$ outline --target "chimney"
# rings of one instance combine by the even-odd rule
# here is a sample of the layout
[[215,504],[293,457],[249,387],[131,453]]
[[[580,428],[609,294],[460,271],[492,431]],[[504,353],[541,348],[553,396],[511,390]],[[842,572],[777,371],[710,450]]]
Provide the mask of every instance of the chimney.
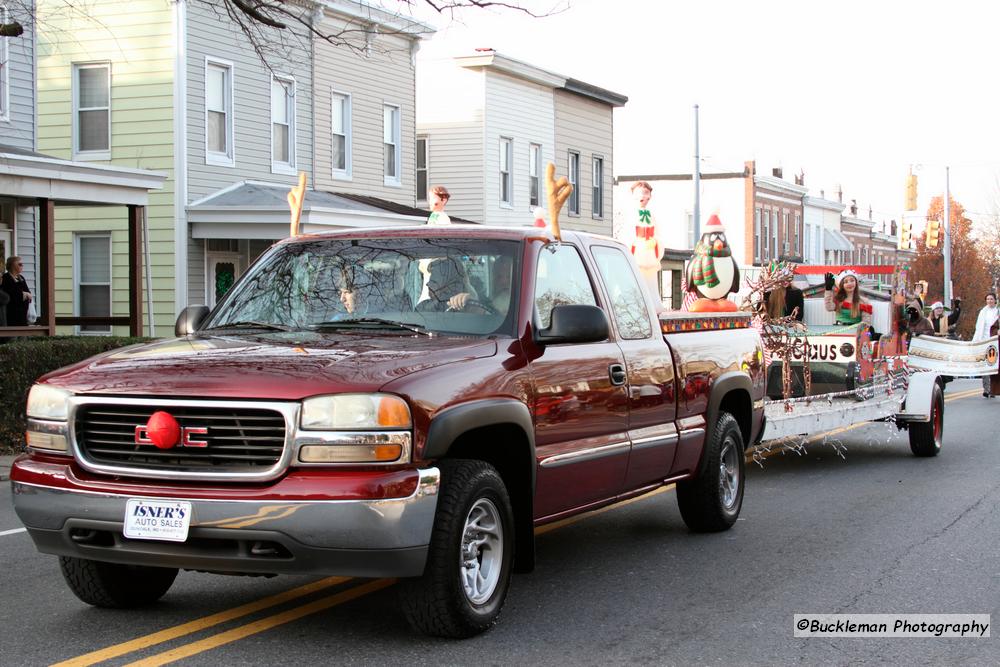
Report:
[[795,184],[800,186],[804,186],[804,176],[805,178],[804,170],[800,169],[800,173],[794,177],[794,181],[795,179]]
[[783,172],[781,167],[776,167],[772,169],[772,175],[775,177],[780,179],[783,178]]
[[843,203],[843,193],[842,186],[838,184],[837,189],[837,195],[838,201],[839,203]]
[[897,224],[895,220],[891,220],[890,224],[891,236],[895,237],[897,234]]
[[856,199],[852,199],[850,208],[851,216],[856,217],[857,215],[858,209],[856,201]]
[[821,189],[820,192],[820,197],[821,199],[825,199],[825,190]]
[[870,204],[868,211],[868,217],[871,222],[872,220],[873,211],[871,206]]

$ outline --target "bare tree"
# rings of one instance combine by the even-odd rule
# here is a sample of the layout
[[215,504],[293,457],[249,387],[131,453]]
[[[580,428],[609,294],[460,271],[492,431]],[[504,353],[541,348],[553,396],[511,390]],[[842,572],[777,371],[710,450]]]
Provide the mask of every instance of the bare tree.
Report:
[[[395,15],[397,27],[388,32],[412,34],[426,31],[424,24],[412,17],[417,7],[425,7],[442,16],[452,19],[463,10],[499,9],[519,12],[532,17],[548,16],[568,9],[568,0],[551,0],[554,4],[548,9],[539,11],[512,1],[496,0],[374,0],[357,3],[357,20],[346,27],[330,27],[316,19],[325,3],[320,0],[189,0],[212,8],[221,16],[228,16],[266,65],[270,55],[285,48],[287,39],[298,40],[304,35],[368,54],[372,49],[372,28],[381,14]],[[23,34],[25,25],[35,22],[35,0],[7,0],[8,15],[0,25],[0,36],[15,37]],[[88,16],[88,0],[50,0],[65,10]]]

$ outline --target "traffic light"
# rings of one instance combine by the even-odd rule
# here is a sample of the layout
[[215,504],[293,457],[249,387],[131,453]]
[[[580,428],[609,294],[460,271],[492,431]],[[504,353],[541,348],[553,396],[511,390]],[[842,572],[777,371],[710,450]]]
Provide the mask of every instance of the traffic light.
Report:
[[940,221],[931,219],[927,221],[925,244],[927,248],[934,248],[938,246],[940,235]]
[[899,249],[907,250],[910,249],[911,239],[912,223],[905,221],[900,222],[898,244]]
[[917,176],[914,174],[908,174],[906,181],[905,211],[913,211],[917,210]]

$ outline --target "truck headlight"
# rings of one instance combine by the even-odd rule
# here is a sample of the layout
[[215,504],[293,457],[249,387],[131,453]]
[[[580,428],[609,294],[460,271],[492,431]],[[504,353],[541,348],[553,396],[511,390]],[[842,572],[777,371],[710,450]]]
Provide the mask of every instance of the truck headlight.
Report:
[[406,402],[395,396],[384,394],[339,394],[313,397],[303,401],[299,429],[296,439],[299,463],[317,465],[394,464],[410,460],[412,415]]
[[384,394],[340,394],[313,397],[303,401],[300,422],[302,430],[349,430],[372,429],[407,429],[411,427],[410,411],[405,401],[395,396]]
[[31,418],[55,421],[66,421],[68,417],[70,392],[50,385],[36,384],[30,389],[27,404],[27,416]]

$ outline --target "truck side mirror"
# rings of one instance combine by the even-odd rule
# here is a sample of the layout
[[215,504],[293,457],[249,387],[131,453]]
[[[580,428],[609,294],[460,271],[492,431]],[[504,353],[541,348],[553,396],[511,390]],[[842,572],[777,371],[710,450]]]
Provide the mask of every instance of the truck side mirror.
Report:
[[609,335],[609,326],[607,317],[601,308],[590,305],[559,305],[552,308],[550,327],[536,330],[535,340],[538,345],[599,342],[607,339]]
[[195,332],[208,315],[210,310],[207,306],[201,305],[193,305],[187,307],[182,310],[177,319],[175,325],[175,336],[185,336]]

